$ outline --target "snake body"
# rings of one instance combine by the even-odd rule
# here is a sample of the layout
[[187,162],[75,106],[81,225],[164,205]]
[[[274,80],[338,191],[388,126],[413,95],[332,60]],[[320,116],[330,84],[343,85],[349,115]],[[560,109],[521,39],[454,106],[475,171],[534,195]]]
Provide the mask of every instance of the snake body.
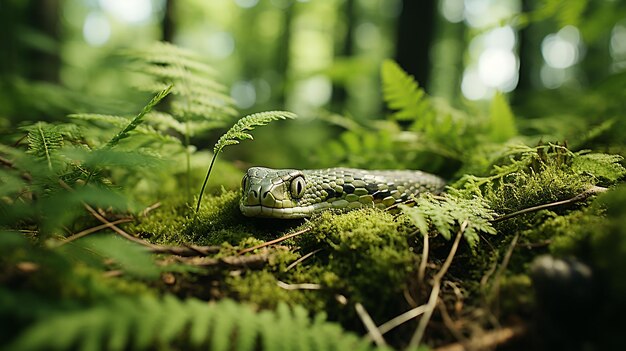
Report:
[[246,216],[255,217],[288,218],[304,218],[325,210],[332,209],[350,210],[365,207],[385,208],[397,203],[407,200],[410,196],[425,192],[441,192],[446,183],[442,179],[434,175],[419,171],[399,170],[367,170],[347,168],[335,168],[314,170],[274,169],[259,167],[251,167],[242,180],[242,197],[240,203],[241,212]]

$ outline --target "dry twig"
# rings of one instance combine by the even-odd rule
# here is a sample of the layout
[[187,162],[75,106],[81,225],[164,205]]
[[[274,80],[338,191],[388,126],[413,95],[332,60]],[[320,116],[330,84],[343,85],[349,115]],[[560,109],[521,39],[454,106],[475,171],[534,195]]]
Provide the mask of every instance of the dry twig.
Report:
[[368,332],[368,334],[377,346],[380,347],[386,346],[386,343],[382,335],[372,319],[365,309],[362,304],[357,302],[355,305],[355,309],[361,320]]
[[287,290],[319,290],[323,287],[319,284],[309,283],[289,284],[279,280],[278,279],[277,284],[280,288]]
[[435,276],[433,280],[433,287],[428,301],[426,305],[426,309],[423,316],[420,320],[414,334],[409,343],[409,347],[416,347],[420,344],[427,326],[437,303],[440,288],[441,284],[441,280],[449,268],[456,252],[463,233],[467,227],[468,223],[466,219],[461,225],[454,242],[450,250],[450,252],[439,272]]
[[106,224],[102,224],[91,228],[86,229],[80,232],[66,238],[60,241],[59,246],[60,246],[78,239],[95,232],[108,228],[113,225],[130,222],[133,220],[129,218],[124,218]]
[[210,254],[214,254],[219,252],[221,248],[220,246],[199,246],[193,245],[173,246],[156,245],[150,248],[149,247],[150,252],[158,254],[170,254],[180,256],[190,257],[197,256],[206,256]]
[[427,305],[421,305],[401,314],[386,322],[377,327],[381,334],[384,334],[409,321],[417,317],[425,312],[427,308]]
[[429,238],[428,233],[422,233],[423,235],[423,246],[422,255],[418,271],[418,288],[422,286],[425,274],[426,266],[428,261],[429,249]]
[[606,191],[609,189],[602,187],[594,186],[580,194],[577,195],[569,199],[554,202],[531,207],[527,208],[504,215],[496,218],[490,222],[495,223],[502,221],[507,220],[514,217],[528,213],[535,212],[541,210],[560,206],[574,203],[586,200],[589,197]]
[[320,248],[306,254],[302,256],[286,267],[285,271],[287,271],[291,269],[297,265],[298,264],[312,256],[323,249]]
[[240,251],[239,252],[240,255],[246,253],[253,251],[257,249],[269,246],[278,243],[296,236],[307,232],[313,229],[309,227],[294,233],[289,234],[279,238],[248,248],[244,249]]
[[237,268],[235,269],[244,268],[248,268],[253,269],[262,267],[269,262],[270,256],[268,253],[262,253],[260,254],[256,254],[245,256],[233,255],[235,256],[228,256],[220,258],[204,257],[183,257],[175,256],[161,261],[162,264],[168,264],[174,262],[184,263],[184,264],[201,267],[212,267]]
[[498,290],[501,277],[509,263],[511,257],[520,235],[520,232],[518,231],[513,238],[507,250],[500,266],[495,274],[493,284],[489,296],[493,298],[493,299],[497,299]]
[[435,351],[458,351],[473,350],[494,349],[496,346],[505,344],[514,339],[523,336],[527,330],[523,325],[517,325],[519,326],[506,327],[487,332],[477,337],[470,339],[465,342],[458,342],[437,348]]

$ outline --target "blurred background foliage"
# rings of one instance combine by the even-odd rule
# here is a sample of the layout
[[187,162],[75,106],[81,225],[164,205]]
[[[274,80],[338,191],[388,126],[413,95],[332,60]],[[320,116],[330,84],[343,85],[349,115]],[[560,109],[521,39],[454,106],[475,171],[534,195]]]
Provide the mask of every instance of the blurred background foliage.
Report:
[[[626,2],[618,0],[444,0],[423,2],[395,0],[194,0],[178,1],[156,0],[3,0],[0,6],[0,126],[5,132],[29,121],[63,121],[68,113],[134,114],[148,96],[135,86],[136,74],[126,63],[128,50],[143,48],[160,39],[196,52],[217,70],[217,75],[241,115],[270,109],[286,109],[303,117],[296,123],[284,124],[258,131],[256,146],[262,145],[263,153],[252,145],[236,147],[225,157],[273,167],[323,167],[335,162],[358,166],[367,161],[341,160],[325,157],[334,150],[317,151],[331,140],[350,145],[354,135],[343,135],[344,130],[370,126],[387,114],[381,99],[380,67],[384,58],[393,58],[430,94],[453,106],[477,115],[489,113],[489,102],[497,91],[507,94],[517,116],[520,133],[550,140],[572,140],[580,148],[598,138],[619,139],[624,129],[619,115],[623,112],[626,62]],[[191,144],[204,150],[210,147],[220,132],[193,135]],[[428,161],[421,165],[401,165],[405,167],[422,167],[451,176],[457,169]],[[387,138],[383,127],[379,136],[371,137],[368,145],[379,151]],[[604,143],[619,153],[625,151],[616,143]],[[382,167],[395,165],[381,161]]]

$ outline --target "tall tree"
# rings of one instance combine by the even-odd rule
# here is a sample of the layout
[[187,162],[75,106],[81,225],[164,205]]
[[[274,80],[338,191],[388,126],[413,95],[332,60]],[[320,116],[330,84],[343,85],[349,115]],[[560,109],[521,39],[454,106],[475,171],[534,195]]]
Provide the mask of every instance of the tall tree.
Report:
[[415,76],[420,85],[424,87],[428,86],[429,75],[430,71],[430,50],[435,32],[436,1],[424,1],[404,0],[402,11],[398,20],[396,47],[396,59],[400,66],[409,73]]

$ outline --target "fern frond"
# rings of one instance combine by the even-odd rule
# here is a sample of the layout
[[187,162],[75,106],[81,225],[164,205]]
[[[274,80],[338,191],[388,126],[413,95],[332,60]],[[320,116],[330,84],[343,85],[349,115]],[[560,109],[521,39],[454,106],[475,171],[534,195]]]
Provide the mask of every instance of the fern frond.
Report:
[[164,98],[168,95],[173,87],[173,83],[166,87],[166,88],[155,95],[147,105],[145,105],[141,112],[136,116],[119,132],[104,146],[108,148],[113,147],[118,144],[120,140],[129,137],[129,133],[134,130],[142,123],[145,116]]
[[323,315],[317,315],[312,322],[302,307],[292,309],[281,303],[276,311],[263,311],[255,314],[250,307],[228,300],[222,300],[215,303],[207,303],[193,298],[182,300],[170,295],[159,298],[148,295],[143,295],[138,298],[126,297],[117,297],[109,301],[102,301],[94,306],[81,309],[51,311],[42,315],[10,344],[9,349],[29,350],[40,349],[62,350],[73,348],[81,350],[101,349],[104,342],[108,350],[134,349],[139,350],[176,346],[176,348],[203,348],[215,351],[234,350],[265,350],[309,348],[322,340],[328,350],[343,350],[348,349],[375,350],[368,341],[342,329],[338,324],[326,321]]
[[193,72],[190,71],[183,68],[172,65],[162,66],[144,64],[134,68],[137,70],[166,81],[171,81],[182,80],[193,86],[203,88],[212,91],[223,92],[227,90],[227,87],[213,79],[209,79],[205,77],[199,76]]
[[293,113],[284,111],[267,111],[246,116],[242,118],[224,134],[217,141],[213,149],[214,153],[198,197],[196,212],[199,210],[203,194],[213,166],[218,154],[222,151],[225,146],[238,144],[241,140],[250,140],[254,138],[248,131],[252,130],[256,127],[266,125],[271,122],[276,120],[293,119],[297,117],[297,115]]
[[152,45],[145,49],[140,51],[127,51],[131,56],[144,61],[162,65],[174,65],[186,67],[208,75],[216,75],[217,73],[215,69],[203,62],[204,58],[192,50],[185,49],[166,42],[155,42]]
[[403,120],[416,120],[433,113],[431,104],[424,90],[420,88],[414,78],[402,70],[397,63],[391,60],[387,60],[383,62],[381,69],[383,96],[384,100],[390,109],[399,111],[393,115],[396,119]]
[[50,170],[53,169],[52,155],[55,150],[60,149],[63,145],[63,136],[55,126],[43,122],[39,122],[21,129],[28,132],[27,139],[29,147],[29,152],[37,157],[45,159]]
[[463,198],[452,193],[436,198],[429,194],[426,194],[416,199],[416,203],[415,207],[401,206],[402,210],[423,235],[427,235],[431,229],[435,231],[449,241],[453,236],[455,232],[465,221],[466,225],[463,236],[471,248],[475,248],[479,239],[479,233],[496,234],[496,229],[492,226],[490,221],[494,219],[496,214],[489,206],[486,200],[476,196],[470,199]]
[[[131,119],[127,117],[114,115],[94,114],[89,114],[86,113],[82,114],[71,114],[67,117],[78,120],[93,122],[101,122],[112,125],[116,127],[123,128],[127,126],[131,121]],[[175,143],[180,144],[180,140],[170,135],[164,134],[152,126],[147,124],[145,122],[137,126],[132,132],[133,133],[141,134],[149,136],[161,142]],[[153,117],[154,110],[144,117],[147,121],[161,117]]]
[[503,93],[497,92],[493,98],[490,107],[490,126],[491,130],[490,132],[491,140],[495,142],[504,142],[517,135],[517,129],[515,123],[515,117],[508,103],[505,99]]
[[266,112],[261,112],[246,116],[242,118],[222,136],[218,140],[214,147],[214,153],[216,154],[222,151],[225,146],[237,144],[243,140],[249,140],[253,139],[252,135],[248,132],[259,126],[263,126],[275,120],[292,119],[296,118],[298,116],[294,113],[283,111],[268,111]]

